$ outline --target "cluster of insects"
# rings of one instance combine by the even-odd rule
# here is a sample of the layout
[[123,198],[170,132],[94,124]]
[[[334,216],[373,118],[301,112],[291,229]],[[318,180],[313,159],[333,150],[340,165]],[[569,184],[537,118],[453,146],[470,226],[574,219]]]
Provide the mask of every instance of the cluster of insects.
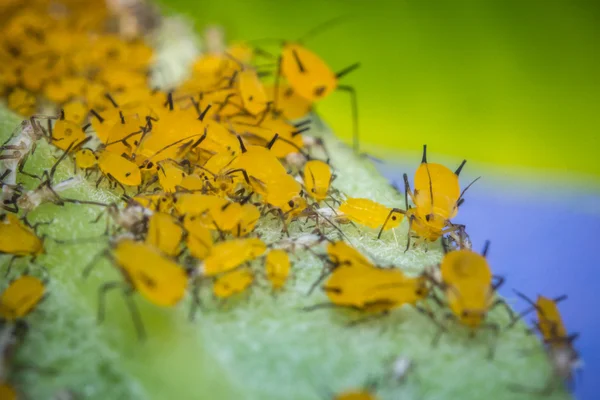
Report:
[[[0,148],[0,186],[1,192],[0,253],[11,257],[1,274],[10,276],[23,259],[32,263],[46,254],[46,237],[26,216],[44,203],[77,208],[83,204],[99,210],[95,223],[103,223],[109,244],[81,272],[85,279],[106,258],[121,274],[123,279],[104,283],[99,289],[98,321],[105,319],[105,295],[111,291],[122,291],[140,339],[148,335],[134,301],[136,295],[159,307],[173,308],[187,296],[191,298],[190,319],[203,308],[203,295],[225,300],[249,290],[261,276],[275,293],[287,289],[294,267],[291,257],[299,248],[312,251],[320,260],[321,273],[309,292],[320,287],[329,301],[306,308],[338,307],[359,310],[365,317],[350,323],[359,324],[403,306],[411,306],[431,319],[437,338],[454,324],[464,325],[473,335],[487,329],[496,337],[520,320],[495,292],[504,280],[493,275],[485,256],[472,250],[465,226],[453,222],[472,182],[461,190],[459,179],[465,160],[454,170],[428,161],[426,147],[414,177],[414,190],[404,174],[405,209],[393,208],[368,199],[348,197],[334,187],[337,171],[331,164],[324,142],[311,134],[311,119],[307,117],[314,104],[338,89],[351,93],[355,110],[355,92],[351,87],[338,84],[340,79],[358,67],[358,63],[336,72],[299,41],[284,43],[278,56],[242,43],[217,47],[195,60],[190,77],[175,88],[151,88],[149,82],[154,50],[140,37],[123,37],[109,29],[110,11],[98,1],[98,12],[87,12],[87,2],[39,0],[5,6],[0,51],[0,90],[9,108],[26,118]],[[27,333],[26,318],[45,297],[46,281],[22,272],[0,294],[0,398],[14,399],[18,396],[10,381],[14,352]],[[439,264],[414,277],[395,267],[377,265],[347,242],[344,224],[379,230],[373,239],[385,240],[404,220],[409,237],[403,252],[442,241],[445,255]],[[531,306],[537,313],[536,324],[555,372],[544,391],[551,390],[556,377],[569,382],[578,358],[572,344],[576,336],[567,334],[554,299],[540,297],[534,302],[521,295]],[[122,200],[111,204],[66,197],[69,189],[83,183],[119,191]],[[51,146],[57,161],[40,176],[28,171],[28,160],[42,141]],[[255,228],[269,219],[278,221],[283,239],[274,243],[265,242]],[[504,328],[487,319],[490,310],[504,305],[512,324]],[[374,399],[374,386],[340,393],[334,399]],[[73,165],[73,177],[57,182],[56,171],[64,165]],[[400,358],[395,364],[396,376],[408,370],[409,361]],[[260,58],[267,58],[271,64],[261,65]],[[490,343],[489,357],[493,356],[494,343]],[[358,152],[358,133],[353,147]]]

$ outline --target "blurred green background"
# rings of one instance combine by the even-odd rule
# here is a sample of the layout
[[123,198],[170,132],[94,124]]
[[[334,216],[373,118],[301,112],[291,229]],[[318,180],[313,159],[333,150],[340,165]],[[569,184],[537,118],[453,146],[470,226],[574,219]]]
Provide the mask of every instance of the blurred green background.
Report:
[[[296,39],[321,23],[336,17],[348,15],[348,19],[308,41],[306,45],[319,54],[337,71],[359,60],[362,68],[343,78],[343,83],[355,86],[358,92],[363,148],[376,155],[390,157],[389,149],[418,151],[425,142],[433,152],[502,166],[531,167],[547,173],[574,172],[600,182],[600,163],[597,158],[600,147],[600,2],[595,0],[475,0],[445,1],[402,0],[396,1],[320,0],[247,0],[199,2],[195,0],[161,0],[168,10],[189,15],[201,27],[209,23],[218,23],[225,27],[229,39],[238,40],[267,38]],[[318,109],[340,137],[349,142],[352,130],[349,100],[346,93],[336,93],[319,105]]]

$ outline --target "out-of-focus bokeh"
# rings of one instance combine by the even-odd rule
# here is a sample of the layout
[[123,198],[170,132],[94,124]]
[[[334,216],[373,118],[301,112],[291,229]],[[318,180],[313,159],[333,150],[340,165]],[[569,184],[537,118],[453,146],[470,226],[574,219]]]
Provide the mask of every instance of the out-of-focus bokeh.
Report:
[[[362,63],[362,68],[343,78],[344,83],[355,86],[359,96],[361,134],[367,150],[383,156],[381,149],[417,150],[425,142],[438,153],[499,165],[532,167],[549,171],[576,172],[600,177],[600,165],[597,161],[597,152],[600,147],[600,2],[592,0],[525,0],[399,1],[310,0],[296,1],[252,0],[197,2],[193,0],[162,0],[166,7],[189,15],[201,26],[210,23],[222,24],[231,40],[272,38],[294,40],[323,22],[344,15],[346,19],[307,41],[306,45],[318,53],[337,71],[357,61]],[[351,135],[350,104],[347,94],[338,92],[318,106],[321,113],[339,135],[349,142]]]

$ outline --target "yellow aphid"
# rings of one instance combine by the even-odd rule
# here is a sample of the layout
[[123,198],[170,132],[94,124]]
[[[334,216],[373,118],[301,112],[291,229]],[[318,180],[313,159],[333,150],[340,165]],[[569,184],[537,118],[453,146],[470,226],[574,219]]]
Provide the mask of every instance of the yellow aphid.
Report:
[[364,389],[358,389],[356,390],[350,390],[337,394],[333,398],[333,400],[377,400],[377,397],[369,391]]
[[337,88],[338,82],[336,75],[322,59],[314,53],[299,44],[292,43],[288,43],[282,48],[281,59],[281,73],[299,95],[306,99],[314,102],[326,97]]
[[[383,226],[384,230],[395,228],[400,224],[404,216],[399,212],[393,213],[390,217],[390,213],[392,209],[369,199],[363,198],[348,198],[345,202],[340,205],[339,210],[347,218],[359,224],[375,229]],[[385,223],[389,215],[389,220]]]
[[478,283],[482,286],[489,286],[492,281],[492,274],[487,261],[484,256],[470,250],[463,249],[449,252],[443,257],[440,267],[442,281],[449,285],[458,284],[469,281],[473,281]]
[[213,210],[209,212],[214,224],[214,228],[223,232],[230,232],[238,237],[244,236],[252,231],[256,225],[260,216],[260,212],[257,207],[252,204],[228,203],[219,210]]
[[7,101],[7,107],[11,110],[23,116],[28,117],[35,113],[36,109],[36,97],[31,93],[23,89],[19,88],[15,88],[8,96]]
[[285,174],[277,177],[273,177],[268,181],[266,181],[267,193],[264,200],[269,204],[280,209],[285,213],[298,208],[298,206],[294,200],[300,200],[301,184],[295,180],[290,174]]
[[213,245],[213,240],[211,232],[206,226],[206,223],[199,216],[193,215],[186,215],[183,219],[183,226],[187,233],[186,238],[186,246],[192,256],[200,260],[204,260],[211,252]]
[[88,108],[86,104],[80,101],[70,101],[62,106],[63,112],[64,110],[65,119],[71,121],[76,124],[80,125],[86,120],[88,112]]
[[28,275],[23,275],[13,281],[9,285],[0,295],[0,318],[11,321],[17,319],[27,316],[39,303],[44,298],[45,290],[45,285],[43,281],[36,277]]
[[290,273],[291,265],[288,254],[284,250],[276,249],[269,252],[265,260],[265,270],[266,276],[275,290],[281,289],[285,284]]
[[323,288],[332,303],[341,306],[348,306],[371,311],[375,310],[379,311],[388,310],[406,304],[414,304],[425,297],[427,293],[425,278],[419,277],[415,278],[407,277],[400,269],[386,269],[360,264],[342,266],[334,270],[326,282]]
[[241,99],[242,97],[243,106],[250,114],[255,115],[265,111],[268,99],[263,85],[254,69],[248,68],[238,72],[237,79],[237,84]]
[[17,392],[13,386],[8,383],[4,382],[0,382],[0,399],[5,400],[18,400]]
[[213,284],[213,293],[216,298],[227,298],[235,294],[241,293],[249,287],[254,280],[254,276],[251,270],[247,268],[241,268],[218,277]]
[[255,238],[250,238],[246,239],[235,239],[215,244],[212,249],[210,254],[204,261],[201,268],[203,276],[212,276],[227,272],[239,266],[244,263],[252,260],[262,255],[266,250],[266,245],[262,240]]
[[75,163],[77,167],[85,170],[94,167],[98,162],[98,158],[94,152],[90,149],[84,148],[75,153]]
[[155,247],[168,256],[174,256],[178,254],[180,246],[184,233],[183,229],[170,214],[155,212],[149,219],[148,232],[146,238],[146,243]]
[[323,201],[328,195],[331,182],[333,176],[329,165],[323,161],[317,160],[310,160],[305,165],[303,173],[304,185],[308,195],[317,201]]
[[160,194],[148,195],[138,195],[132,198],[132,202],[133,201],[137,203],[143,207],[153,211],[155,211],[167,213],[171,213],[174,207],[174,198],[172,194],[164,193],[158,193]]
[[209,210],[218,210],[227,204],[228,204],[228,200],[222,198],[217,196],[206,195],[198,193],[183,193],[176,195],[175,209],[179,215],[199,215]]
[[104,175],[115,180],[121,184],[127,186],[137,186],[141,184],[141,172],[136,164],[117,154],[107,151],[102,151],[99,156],[98,163],[100,169]]
[[[288,85],[280,83],[277,89],[277,102],[276,102],[278,110],[282,113],[283,117],[289,120],[295,120],[307,116],[312,110],[312,102],[303,97],[300,96]],[[270,100],[275,102],[275,85],[271,85],[266,87],[269,99]]]
[[334,242],[327,243],[327,253],[329,258],[335,267],[347,265],[352,266],[373,266],[373,264],[356,249],[343,241],[338,241]]
[[191,192],[203,190],[204,186],[204,181],[201,177],[196,174],[184,174],[183,178],[179,184],[179,189],[184,189]]
[[[90,112],[90,119],[91,125],[98,138],[103,143],[108,144],[111,131],[115,125],[120,122],[120,117],[116,108],[112,108],[101,113],[92,108]],[[101,97],[108,102],[108,100],[104,92]],[[109,101],[109,105],[112,106]]]
[[166,161],[158,164],[159,168],[157,175],[158,175],[159,182],[163,190],[168,193],[176,192],[178,186],[180,186],[182,182],[186,175],[175,163]]
[[16,256],[35,256],[44,252],[44,247],[43,242],[32,229],[23,224],[15,215],[11,214],[0,215],[0,239],[0,253],[9,254]]
[[[143,117],[137,114],[125,115],[121,112],[119,115],[119,120],[113,123],[108,131],[107,136],[105,150],[115,153],[119,155],[125,154],[130,157],[135,151],[143,134],[143,127],[147,124]],[[110,122],[106,122],[106,126],[108,126]]]
[[62,150],[67,150],[71,146],[86,140],[86,135],[82,128],[74,122],[64,119],[59,119],[52,128],[51,132],[53,145]]
[[123,239],[117,243],[112,253],[112,257],[125,274],[135,290],[152,303],[159,306],[170,307],[178,303],[183,297],[186,291],[188,281],[187,276],[183,268],[173,261],[161,254],[159,250],[150,244],[137,242],[129,239]]
[[253,49],[245,43],[234,43],[229,46],[226,51],[231,56],[236,60],[245,65],[250,64],[253,56]]
[[81,97],[88,83],[86,79],[80,77],[70,76],[65,76],[48,83],[43,90],[47,98],[54,103],[61,104],[66,102],[74,98]]
[[236,237],[242,237],[248,234],[253,231],[258,222],[261,215],[259,210],[256,206],[252,204],[247,203],[242,205],[240,217],[236,225],[231,233]]

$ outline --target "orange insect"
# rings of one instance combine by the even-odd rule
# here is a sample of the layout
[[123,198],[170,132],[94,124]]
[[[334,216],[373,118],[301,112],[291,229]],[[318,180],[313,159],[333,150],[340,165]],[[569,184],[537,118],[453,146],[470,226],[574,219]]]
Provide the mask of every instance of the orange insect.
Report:
[[317,201],[325,200],[329,194],[330,186],[334,176],[331,171],[329,164],[319,160],[310,160],[305,164],[303,174],[304,185],[306,189],[306,193],[312,198]]
[[[426,144],[423,148],[422,162],[415,173],[415,192],[411,192],[408,176],[404,173],[406,211],[396,208],[391,210],[388,218],[395,213],[405,213],[409,222],[409,233],[406,250],[410,247],[411,232],[424,241],[434,241],[446,234],[454,234],[459,231],[458,242],[463,243],[464,231],[464,226],[450,223],[450,218],[454,217],[463,201],[464,193],[478,178],[473,181],[461,192],[458,180],[459,175],[466,162],[464,159],[455,172],[440,164],[430,163],[427,160],[427,149]],[[408,208],[408,195],[415,204],[415,208]],[[384,224],[378,235],[380,237],[389,219]]]
[[[302,45],[302,39],[294,42],[284,42],[281,54],[278,63],[278,73],[274,91],[274,109],[278,111],[279,79],[280,74],[285,79],[294,92],[312,103],[322,100],[336,90],[348,92],[351,97],[353,122],[354,126],[353,139],[354,152],[359,153],[358,110],[355,88],[348,85],[339,85],[339,80],[359,67],[358,62],[336,73],[328,66],[322,58]],[[332,25],[330,20],[312,30],[304,38],[311,36],[325,27]]]
[[265,271],[267,279],[269,280],[274,290],[280,290],[285,284],[289,276],[291,268],[290,260],[288,254],[284,250],[278,249],[274,249],[269,252],[265,260]]
[[[493,276],[486,258],[489,243],[487,241],[482,255],[466,249],[451,251],[445,254],[440,265],[441,283],[447,305],[455,319],[470,330],[472,335],[479,329],[488,329],[497,336],[499,332],[498,324],[487,321],[487,315],[494,307],[503,306],[512,320],[513,312],[503,299],[495,296],[496,290],[503,284],[504,279],[496,276],[496,282],[493,282]],[[493,358],[495,346],[491,343],[488,355]],[[444,328],[441,326],[433,342],[437,342]]]
[[43,301],[46,296],[45,292],[47,281],[38,278],[30,275],[23,275],[10,282],[9,284],[0,295],[0,318],[5,320],[12,321],[23,318],[31,313],[39,303]]
[[546,384],[543,388],[531,388],[518,385],[511,385],[513,390],[523,392],[530,392],[538,394],[550,394],[556,388],[564,382],[568,385],[572,384],[574,380],[574,371],[580,368],[582,364],[581,360],[577,352],[573,346],[573,342],[577,339],[578,335],[577,333],[569,335],[565,327],[559,310],[557,304],[567,298],[566,294],[553,299],[542,296],[538,296],[535,302],[520,292],[515,291],[516,294],[530,304],[531,308],[521,313],[518,318],[515,318],[509,327],[513,326],[520,318],[535,310],[537,314],[536,328],[542,336],[545,346],[547,356],[553,368],[553,372]]

